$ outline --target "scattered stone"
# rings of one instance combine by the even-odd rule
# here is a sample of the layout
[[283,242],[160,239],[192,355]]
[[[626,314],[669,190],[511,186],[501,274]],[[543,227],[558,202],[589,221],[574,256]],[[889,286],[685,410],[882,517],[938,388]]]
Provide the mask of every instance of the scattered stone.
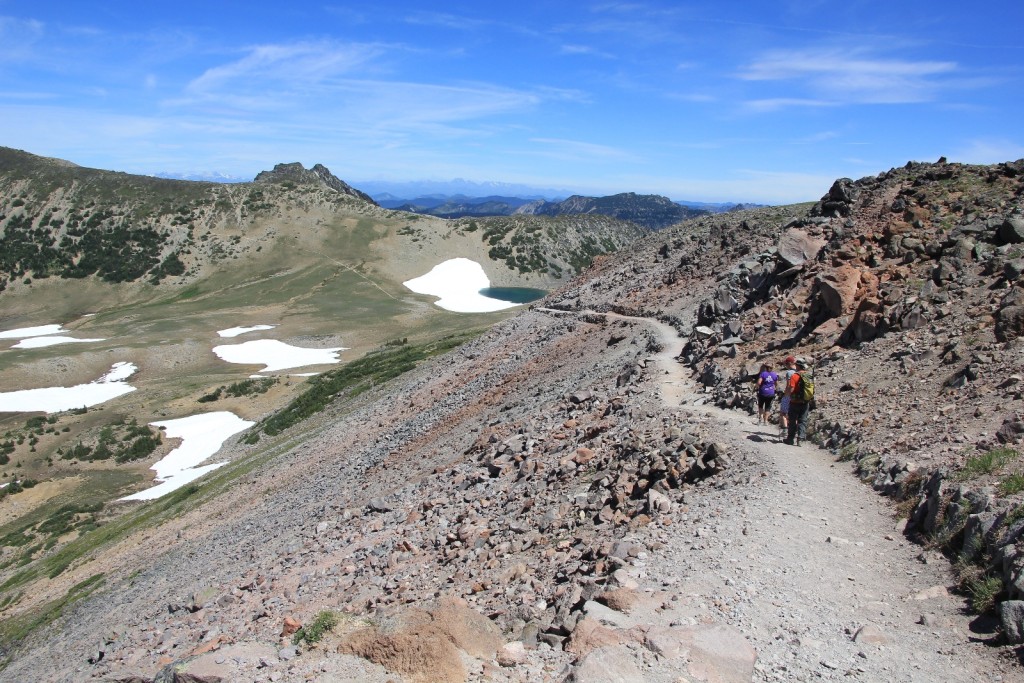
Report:
[[302,626],[301,622],[291,616],[285,616],[281,633],[282,637],[290,636],[297,632]]
[[644,681],[644,674],[635,661],[632,653],[627,647],[619,645],[602,647],[591,651],[581,658],[568,679],[572,683],[623,683],[629,681]]
[[890,640],[876,624],[867,623],[859,628],[855,633],[853,638],[854,642],[873,645],[886,645],[890,643]]
[[920,601],[932,599],[949,597],[948,589],[944,586],[934,586],[918,592],[911,597],[915,600]]
[[620,645],[623,641],[623,635],[616,629],[603,625],[598,619],[588,616],[578,621],[566,645],[565,650],[578,656],[583,656],[597,649],[609,646]]
[[514,667],[522,664],[527,661],[527,652],[524,645],[520,640],[505,644],[497,653],[496,658],[499,665],[503,667]]
[[617,588],[603,592],[597,596],[597,600],[611,609],[625,614],[629,614],[639,601],[641,596],[634,590],[627,588]]

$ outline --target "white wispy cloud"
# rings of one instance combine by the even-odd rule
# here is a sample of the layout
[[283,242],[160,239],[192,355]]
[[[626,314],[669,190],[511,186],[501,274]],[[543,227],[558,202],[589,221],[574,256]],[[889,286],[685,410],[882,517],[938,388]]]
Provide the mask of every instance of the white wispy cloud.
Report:
[[636,155],[615,147],[582,141],[554,138],[535,137],[530,139],[530,142],[540,145],[535,151],[543,155],[575,160],[597,160],[638,161]]
[[25,91],[0,91],[0,100],[17,100],[28,101],[51,100],[60,97],[56,94],[51,92]]
[[495,21],[488,19],[481,19],[441,12],[418,11],[404,17],[403,22],[415,25],[430,26],[474,32],[496,25]]
[[248,84],[258,84],[262,87],[271,84],[317,83],[351,73],[385,52],[383,46],[371,44],[341,44],[326,42],[300,42],[291,44],[260,45],[250,48],[244,56],[238,60],[211,68],[189,83],[187,90],[194,93],[214,93],[228,87],[242,87]]
[[805,49],[777,50],[768,52],[741,69],[737,75],[741,80],[790,82],[813,93],[813,97],[786,96],[760,100],[747,104],[755,109],[766,110],[789,106],[817,106],[823,103],[845,104],[856,103],[885,104],[914,103],[934,101],[943,90],[971,85],[968,80],[959,77],[960,67],[952,61],[894,59],[876,56],[867,48],[810,47]]
[[691,103],[703,104],[715,102],[719,99],[716,96],[705,93],[677,93],[670,92],[663,94],[666,98],[679,101]]
[[0,16],[0,63],[25,61],[37,53],[45,32],[45,27],[42,22],[34,20],[27,20],[4,16]]
[[616,59],[616,56],[608,52],[589,45],[571,44],[562,44],[560,47],[560,53],[564,55],[580,55],[597,57],[605,59]]
[[671,7],[648,3],[613,3],[593,4],[589,9],[593,18],[583,19],[571,27],[563,27],[563,29],[596,34],[603,34],[627,40],[635,46],[648,46],[669,43],[678,43],[683,37],[677,24],[682,8]]
[[807,135],[795,141],[799,144],[812,144],[824,142],[829,140],[836,139],[840,135],[834,131],[823,131],[818,133]]
[[407,24],[455,30],[472,34],[476,37],[493,35],[498,32],[505,32],[517,35],[531,37],[540,37],[542,33],[523,24],[491,18],[482,18],[465,14],[454,14],[442,12],[418,11],[409,14],[401,19]]
[[790,97],[780,97],[776,98],[771,98],[751,100],[743,103],[743,106],[746,110],[754,112],[769,112],[791,107],[807,107],[811,108],[820,107],[828,107],[837,106],[839,102],[817,99],[802,98]]
[[238,59],[209,68],[187,85],[181,96],[163,101],[166,109],[184,112],[192,116],[242,120],[273,115],[276,119],[262,119],[268,130],[274,126],[280,136],[296,130],[307,136],[318,134],[329,140],[345,134],[377,140],[381,144],[394,144],[415,134],[427,134],[444,139],[488,134],[482,123],[500,115],[528,110],[545,101],[563,100],[578,101],[583,95],[577,91],[550,89],[524,90],[484,83],[429,83],[373,77],[389,75],[380,63],[401,48],[379,44],[341,44],[330,42],[301,42],[292,44],[262,45],[250,48]]
[[1024,144],[1019,141],[1004,139],[996,139],[987,138],[970,140],[963,143],[949,155],[951,160],[976,164],[989,164],[1015,160],[1024,158]]
[[483,118],[535,106],[541,101],[539,94],[484,84],[444,85],[409,82],[377,81],[353,81],[339,85],[351,93],[359,94],[360,98],[348,101],[350,110],[382,125],[409,127],[428,122],[439,123],[464,121]]

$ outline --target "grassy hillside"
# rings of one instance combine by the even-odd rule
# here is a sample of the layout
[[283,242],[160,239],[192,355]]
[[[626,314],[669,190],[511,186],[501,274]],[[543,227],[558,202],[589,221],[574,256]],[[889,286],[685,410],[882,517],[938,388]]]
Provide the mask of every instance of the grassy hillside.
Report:
[[[0,498],[0,536],[14,542],[27,521],[44,522],[70,501],[87,508],[105,504],[104,512],[75,512],[69,528],[48,547],[5,545],[0,564],[37,561],[58,548],[110,512],[109,500],[142,487],[153,478],[148,466],[178,444],[166,439],[140,458],[67,458],[99,444],[104,434],[127,435],[128,426],[223,409],[255,422],[269,417],[304,393],[307,379],[282,372],[259,391],[227,392],[263,366],[224,363],[211,348],[263,337],[307,348],[347,347],[340,357],[345,364],[400,339],[417,348],[488,326],[510,313],[463,314],[444,311],[400,284],[455,256],[479,261],[494,286],[551,289],[589,264],[594,256],[612,251],[641,234],[636,226],[600,216],[563,218],[520,217],[453,221],[382,209],[319,166],[310,172],[295,164],[281,165],[248,183],[230,185],[160,179],[85,168],[0,147],[0,330],[60,323],[75,337],[105,340],[32,349],[12,349],[13,340],[0,342],[0,383],[6,391],[87,383],[106,373],[114,362],[133,362],[140,370],[130,381],[137,391],[81,412],[63,413],[37,424],[40,413],[0,413],[0,482],[40,482]],[[273,330],[237,339],[221,339],[216,330],[258,324],[274,324]],[[296,368],[295,372],[324,372],[335,366]]]

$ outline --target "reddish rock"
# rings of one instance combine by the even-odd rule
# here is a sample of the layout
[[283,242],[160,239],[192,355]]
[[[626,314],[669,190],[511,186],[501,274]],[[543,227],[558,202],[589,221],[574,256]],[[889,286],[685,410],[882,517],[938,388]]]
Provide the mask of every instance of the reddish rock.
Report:
[[596,455],[595,451],[585,447],[581,447],[577,449],[575,454],[572,459],[576,464],[581,465],[589,463]]
[[291,636],[301,628],[302,624],[298,620],[291,616],[287,616],[284,620],[281,635],[283,637]]
[[597,621],[589,617],[585,617],[578,622],[565,646],[565,650],[581,657],[586,654],[599,648],[618,645],[625,641],[617,630],[603,626]]
[[619,612],[628,614],[640,601],[640,595],[634,590],[627,588],[615,588],[599,594],[596,599],[610,608]]

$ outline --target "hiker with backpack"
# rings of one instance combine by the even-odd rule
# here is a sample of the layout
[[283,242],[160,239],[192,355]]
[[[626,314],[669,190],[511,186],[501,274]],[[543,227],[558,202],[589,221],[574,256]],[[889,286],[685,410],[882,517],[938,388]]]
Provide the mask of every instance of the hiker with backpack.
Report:
[[788,417],[790,402],[790,397],[788,391],[789,380],[796,371],[796,358],[792,356],[787,356],[783,362],[784,368],[779,377],[779,382],[783,393],[780,400],[780,438],[786,438],[788,431]]
[[788,427],[788,433],[784,443],[791,445],[799,445],[800,441],[806,439],[806,428],[805,424],[809,405],[814,395],[814,379],[808,362],[801,358],[796,360],[796,370],[789,379],[785,394],[789,398]]
[[757,394],[758,424],[768,424],[772,404],[775,397],[776,387],[779,377],[777,373],[773,372],[770,364],[764,363],[761,367],[757,380]]

